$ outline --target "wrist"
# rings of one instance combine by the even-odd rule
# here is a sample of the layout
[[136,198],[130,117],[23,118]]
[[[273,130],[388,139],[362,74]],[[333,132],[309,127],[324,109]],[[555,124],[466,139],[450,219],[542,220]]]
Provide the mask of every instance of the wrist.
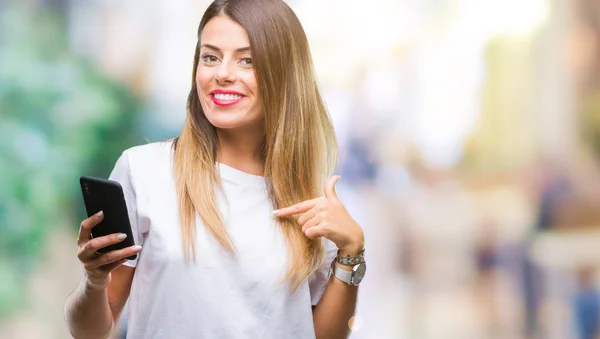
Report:
[[[332,262],[331,267],[329,273],[330,276],[333,275],[339,280],[349,285],[358,286],[363,279],[366,271],[366,263],[364,260],[364,252],[356,257],[340,258],[339,256]],[[347,261],[351,262],[356,263],[351,265],[346,263]],[[341,260],[346,259],[348,260]]]
[[85,288],[89,290],[95,290],[97,291],[106,289],[110,281],[110,277],[102,278],[96,278],[92,277],[88,274],[86,274],[84,278],[84,280]]
[[356,256],[360,254],[364,249],[364,243],[360,242],[362,243],[358,243],[338,248],[338,256],[344,257],[347,256]]

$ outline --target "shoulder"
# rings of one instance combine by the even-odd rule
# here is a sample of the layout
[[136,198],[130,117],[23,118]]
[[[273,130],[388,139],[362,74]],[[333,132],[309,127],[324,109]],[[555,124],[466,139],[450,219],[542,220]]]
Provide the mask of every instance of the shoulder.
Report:
[[171,139],[167,141],[150,143],[136,146],[124,150],[118,160],[113,173],[125,172],[129,176],[129,180],[138,181],[134,179],[145,179],[143,178],[153,179],[157,174],[161,175],[170,170],[172,162],[172,149],[173,143]]
[[169,158],[173,147],[173,142],[174,141],[170,140],[165,141],[150,143],[142,145],[138,145],[127,149],[122,153],[129,158],[130,162],[133,160],[137,160],[139,161],[160,159]]

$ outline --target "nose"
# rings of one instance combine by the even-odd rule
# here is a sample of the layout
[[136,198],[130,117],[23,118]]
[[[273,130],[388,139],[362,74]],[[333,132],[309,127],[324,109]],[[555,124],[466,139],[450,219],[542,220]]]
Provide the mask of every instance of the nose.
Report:
[[215,80],[219,83],[233,83],[236,81],[236,77],[235,72],[233,69],[234,66],[229,62],[222,62],[218,67],[216,71],[215,78]]

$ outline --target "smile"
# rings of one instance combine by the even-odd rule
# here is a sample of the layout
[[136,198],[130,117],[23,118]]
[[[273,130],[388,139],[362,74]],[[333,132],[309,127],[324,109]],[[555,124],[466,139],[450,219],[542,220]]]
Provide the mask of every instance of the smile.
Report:
[[238,92],[218,90],[215,90],[210,93],[210,96],[214,104],[218,106],[229,106],[237,104],[245,98],[245,96]]

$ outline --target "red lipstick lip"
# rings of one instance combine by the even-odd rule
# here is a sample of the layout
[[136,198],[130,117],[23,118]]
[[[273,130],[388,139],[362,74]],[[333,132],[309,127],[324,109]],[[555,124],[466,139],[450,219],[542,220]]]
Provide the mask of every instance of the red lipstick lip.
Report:
[[[226,90],[216,89],[210,92],[210,97],[213,102],[215,105],[224,107],[225,106],[231,106],[236,104],[243,100],[246,96],[236,91]],[[240,96],[240,98],[236,100],[226,100],[228,101],[216,99],[214,94],[228,94]]]

